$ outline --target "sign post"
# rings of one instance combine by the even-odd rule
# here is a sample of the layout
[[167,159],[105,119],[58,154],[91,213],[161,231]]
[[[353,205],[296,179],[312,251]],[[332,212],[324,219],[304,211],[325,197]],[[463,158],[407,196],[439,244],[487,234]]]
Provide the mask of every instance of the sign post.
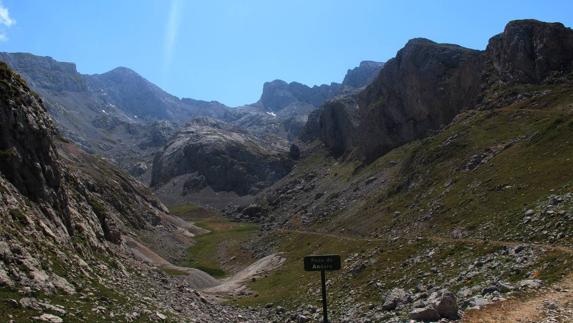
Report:
[[304,271],[321,271],[322,306],[323,304],[323,323],[329,323],[328,319],[327,306],[326,278],[325,271],[331,271],[340,270],[341,266],[341,257],[338,255],[324,255],[320,256],[308,256],[304,257]]

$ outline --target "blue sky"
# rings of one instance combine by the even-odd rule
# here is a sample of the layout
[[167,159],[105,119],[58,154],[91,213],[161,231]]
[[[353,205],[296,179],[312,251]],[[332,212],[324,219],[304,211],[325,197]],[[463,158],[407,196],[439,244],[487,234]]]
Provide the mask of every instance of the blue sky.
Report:
[[484,49],[490,36],[502,31],[505,24],[511,19],[534,18],[546,21],[558,21],[573,27],[573,1],[519,0],[447,1],[443,0],[411,1],[355,0],[139,0],[0,0],[0,51],[25,52],[52,57],[58,60],[75,62],[81,73],[102,73],[119,66],[128,66],[175,96],[217,101],[233,106],[254,102],[259,98],[263,82],[278,79],[301,82],[310,85],[341,81],[347,69],[356,66],[362,60],[388,61],[411,38],[424,37],[440,42],[456,43],[471,48]]

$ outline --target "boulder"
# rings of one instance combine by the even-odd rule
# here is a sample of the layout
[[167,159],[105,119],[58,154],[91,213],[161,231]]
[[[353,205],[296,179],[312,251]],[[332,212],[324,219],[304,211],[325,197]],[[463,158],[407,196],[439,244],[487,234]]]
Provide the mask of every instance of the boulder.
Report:
[[544,283],[540,280],[536,279],[526,279],[518,282],[517,285],[521,288],[538,288],[542,286],[543,284]]
[[257,204],[250,204],[242,210],[242,214],[250,218],[257,218],[266,215],[268,211],[267,209]]
[[382,307],[385,310],[392,310],[396,309],[397,306],[403,304],[407,304],[410,300],[410,295],[403,289],[399,288],[395,288],[390,291],[388,295],[386,296],[385,301]]
[[457,300],[454,294],[448,291],[444,291],[438,299],[436,303],[435,302],[435,307],[440,316],[440,317],[452,320],[459,319],[458,311],[458,307]]
[[44,314],[43,314],[38,317],[34,317],[33,319],[40,321],[46,322],[57,323],[62,323],[63,321],[63,319],[55,315],[54,315],[46,313]]
[[300,157],[300,149],[297,145],[293,144],[290,146],[289,153],[289,157],[294,160],[298,160]]
[[436,309],[432,307],[425,307],[423,308],[416,308],[411,311],[409,315],[409,318],[416,321],[425,321],[423,322],[439,321],[440,319],[440,315]]

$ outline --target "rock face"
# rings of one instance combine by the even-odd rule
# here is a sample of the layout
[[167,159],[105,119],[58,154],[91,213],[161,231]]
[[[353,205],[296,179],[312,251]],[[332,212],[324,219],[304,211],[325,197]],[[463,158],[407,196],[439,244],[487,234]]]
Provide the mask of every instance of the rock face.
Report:
[[102,161],[85,154],[74,145],[60,141],[57,133],[39,97],[31,93],[24,81],[4,64],[0,62],[0,103],[1,107],[0,120],[1,137],[0,142],[0,212],[3,216],[0,232],[2,237],[10,236],[9,242],[0,237],[0,245],[3,251],[0,257],[0,274],[5,285],[14,286],[19,284],[49,293],[60,290],[73,294],[74,288],[67,280],[71,277],[62,277],[50,271],[50,264],[40,261],[47,250],[61,250],[60,255],[56,259],[65,263],[76,263],[78,258],[72,261],[68,256],[80,252],[101,252],[108,243],[121,244],[121,233],[129,229],[151,229],[154,223],[159,224],[166,208],[148,192],[144,187]]
[[573,31],[559,23],[546,23],[534,20],[521,20],[508,23],[504,32],[490,39],[486,52],[491,59],[500,78],[505,82],[537,83],[542,81],[553,73],[567,73],[573,71]]
[[[492,84],[503,83],[538,83],[551,76],[560,76],[571,72],[573,68],[573,31],[557,23],[545,23],[533,20],[520,20],[509,23],[502,34],[492,37],[486,51],[473,50],[450,44],[438,44],[426,39],[412,39],[400,50],[395,58],[386,63],[375,80],[364,90],[355,96],[358,103],[358,121],[351,115],[349,120],[343,121],[339,118],[332,118],[334,104],[328,103],[322,108],[320,129],[330,134],[320,138],[337,155],[357,151],[367,163],[398,146],[416,139],[420,139],[450,123],[459,112],[476,107],[481,103]],[[339,124],[356,124],[359,130],[351,144],[331,139],[349,135],[341,133],[346,129]],[[331,129],[339,129],[340,135],[332,134]]]
[[428,134],[430,130],[438,129],[448,123],[461,111],[475,105],[479,101],[480,87],[480,71],[483,65],[480,52],[449,44],[438,44],[425,39],[412,39],[400,50],[395,58],[386,63],[377,79],[365,90],[358,95],[360,107],[360,139],[359,144],[366,159],[371,160],[395,147]]
[[357,136],[357,132],[359,124],[358,113],[358,104],[353,96],[347,96],[327,102],[321,108],[319,123],[319,136],[323,143],[331,150],[334,155],[338,156],[350,150],[354,145]]
[[57,163],[57,153],[52,141],[55,131],[39,97],[30,93],[25,83],[20,77],[8,70],[7,66],[3,64],[0,67],[0,79],[7,81],[0,84],[2,90],[0,114],[0,153],[0,171],[21,193],[35,201],[44,200],[60,190],[61,186],[61,175]]
[[288,173],[292,165],[291,160],[287,157],[288,151],[286,147],[274,147],[247,133],[233,128],[227,124],[211,119],[204,118],[193,120],[168,143],[160,154],[156,156],[153,167],[152,184],[154,188],[164,185],[176,177],[188,174],[194,175],[187,180],[187,189],[191,191],[198,191],[208,186],[215,191],[232,191],[239,195],[252,194],[276,181]]
[[10,71],[6,64],[0,63],[1,94],[0,105],[0,173],[24,196],[35,202],[43,202],[51,205],[68,232],[72,233],[73,229],[68,210],[68,199],[62,185],[63,175],[58,161],[57,152],[52,140],[56,133],[39,97],[29,92],[27,85],[19,76]]

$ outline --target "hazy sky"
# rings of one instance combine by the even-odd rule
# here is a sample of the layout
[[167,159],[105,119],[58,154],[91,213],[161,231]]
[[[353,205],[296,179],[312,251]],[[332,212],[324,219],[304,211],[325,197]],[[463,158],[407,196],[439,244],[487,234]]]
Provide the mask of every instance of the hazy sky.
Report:
[[440,42],[454,43],[483,50],[489,37],[502,31],[505,24],[511,19],[532,18],[547,21],[558,21],[573,27],[573,1],[525,0],[440,1],[324,0],[89,0],[0,0],[0,51],[25,52],[52,57],[58,60],[75,62],[81,73],[102,73],[119,66],[129,67],[174,95],[209,100],[217,100],[229,105],[240,105],[256,101],[260,95],[263,82],[278,79],[301,82],[310,85],[341,81],[347,69],[358,65],[361,60],[387,61],[411,38],[424,37]]

